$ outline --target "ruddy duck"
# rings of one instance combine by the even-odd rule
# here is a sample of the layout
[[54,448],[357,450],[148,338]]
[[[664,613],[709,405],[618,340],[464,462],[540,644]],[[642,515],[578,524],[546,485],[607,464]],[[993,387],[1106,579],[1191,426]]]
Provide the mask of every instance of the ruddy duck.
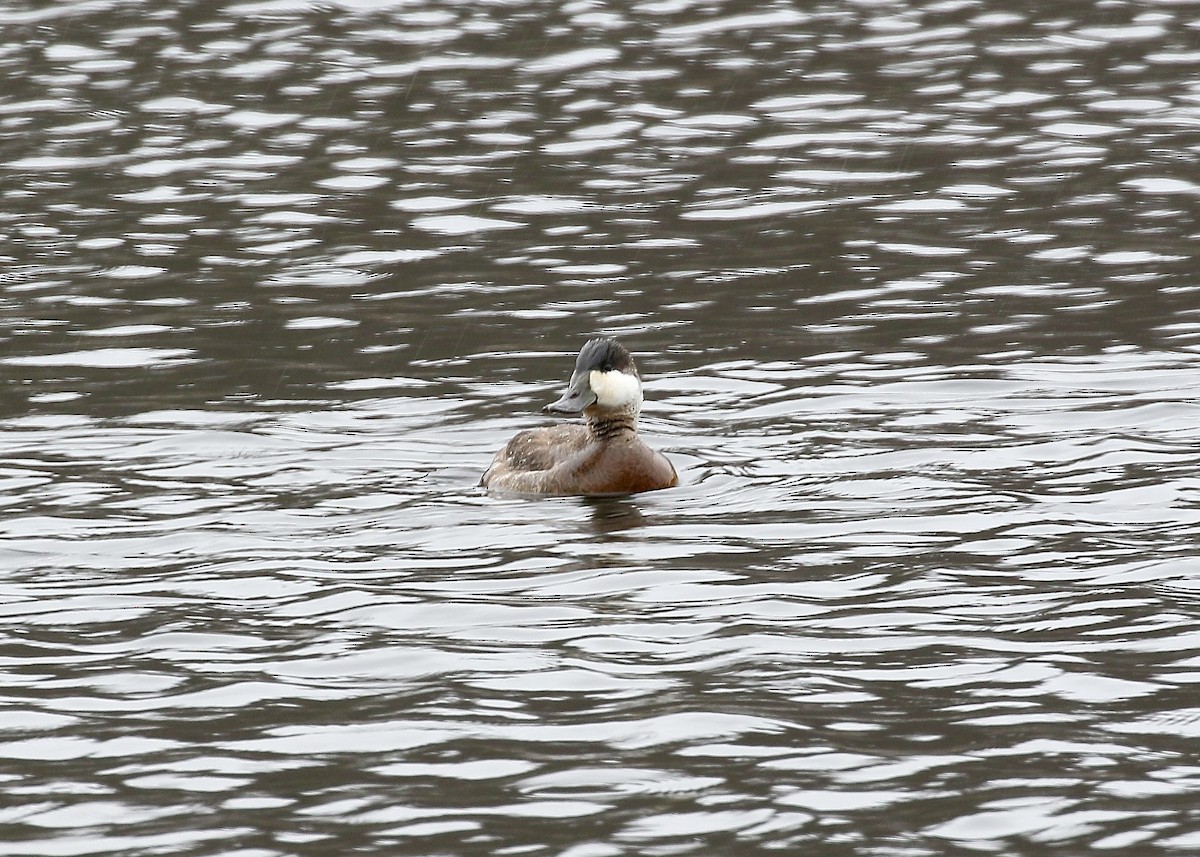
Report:
[[636,424],[643,398],[639,375],[630,352],[612,338],[598,338],[588,341],[580,352],[567,390],[561,398],[543,409],[550,414],[584,414],[586,425],[561,425],[521,431],[497,454],[479,484],[495,491],[542,495],[597,495],[628,494],[677,486],[679,480],[673,465],[661,454],[648,447],[637,435]]

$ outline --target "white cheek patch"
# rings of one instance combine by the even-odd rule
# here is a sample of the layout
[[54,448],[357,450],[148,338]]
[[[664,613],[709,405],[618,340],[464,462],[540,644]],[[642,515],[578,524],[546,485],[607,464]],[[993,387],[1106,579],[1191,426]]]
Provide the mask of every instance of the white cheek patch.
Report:
[[617,371],[602,372],[597,370],[591,370],[589,376],[589,383],[597,398],[597,404],[606,409],[622,409],[641,404],[642,394],[640,382],[636,376]]

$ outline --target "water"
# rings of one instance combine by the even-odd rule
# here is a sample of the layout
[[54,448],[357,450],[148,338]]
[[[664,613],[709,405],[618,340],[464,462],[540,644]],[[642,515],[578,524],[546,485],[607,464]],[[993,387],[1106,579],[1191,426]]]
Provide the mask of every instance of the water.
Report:
[[[0,9],[0,227],[3,395],[0,399],[0,855],[680,855],[1190,854],[1200,849],[1198,565],[1200,337],[1195,225],[1200,219],[1200,5],[1186,2],[1020,4],[997,10],[976,2],[534,4],[57,2]],[[679,467],[682,487],[627,499],[530,501],[487,496],[473,486],[494,451],[560,392],[582,340],[616,334],[636,353],[647,381],[643,433]]]

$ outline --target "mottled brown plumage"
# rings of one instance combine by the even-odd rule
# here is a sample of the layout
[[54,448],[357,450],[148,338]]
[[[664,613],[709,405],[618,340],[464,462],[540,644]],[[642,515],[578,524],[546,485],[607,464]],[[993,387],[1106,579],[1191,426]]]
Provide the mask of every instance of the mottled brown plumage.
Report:
[[648,447],[637,435],[636,424],[641,402],[640,380],[630,354],[612,339],[590,340],[581,351],[567,393],[545,410],[555,413],[583,413],[586,425],[558,425],[519,432],[495,457],[479,484],[495,491],[535,495],[585,495],[626,494],[677,486],[677,472],[664,456]]

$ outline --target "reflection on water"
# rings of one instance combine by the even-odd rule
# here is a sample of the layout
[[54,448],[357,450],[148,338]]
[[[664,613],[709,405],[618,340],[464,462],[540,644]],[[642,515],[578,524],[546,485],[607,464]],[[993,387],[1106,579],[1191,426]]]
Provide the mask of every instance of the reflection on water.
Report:
[[637,529],[645,525],[646,521],[639,506],[642,498],[598,497],[587,497],[579,501],[591,509],[591,522],[596,534],[613,534]]
[[[1198,15],[1187,2],[992,9],[975,2],[814,5],[650,2],[619,8],[593,4],[266,3],[213,7],[72,3],[0,11],[3,369],[9,381],[0,400],[0,662],[7,703],[0,717],[0,854],[738,854],[815,848],[823,854],[1195,852],[1197,603],[1197,207]],[[629,498],[526,500],[490,496],[474,487],[493,450],[539,416],[583,338],[618,334],[635,350],[647,381],[643,431],[680,469],[681,488]]]

